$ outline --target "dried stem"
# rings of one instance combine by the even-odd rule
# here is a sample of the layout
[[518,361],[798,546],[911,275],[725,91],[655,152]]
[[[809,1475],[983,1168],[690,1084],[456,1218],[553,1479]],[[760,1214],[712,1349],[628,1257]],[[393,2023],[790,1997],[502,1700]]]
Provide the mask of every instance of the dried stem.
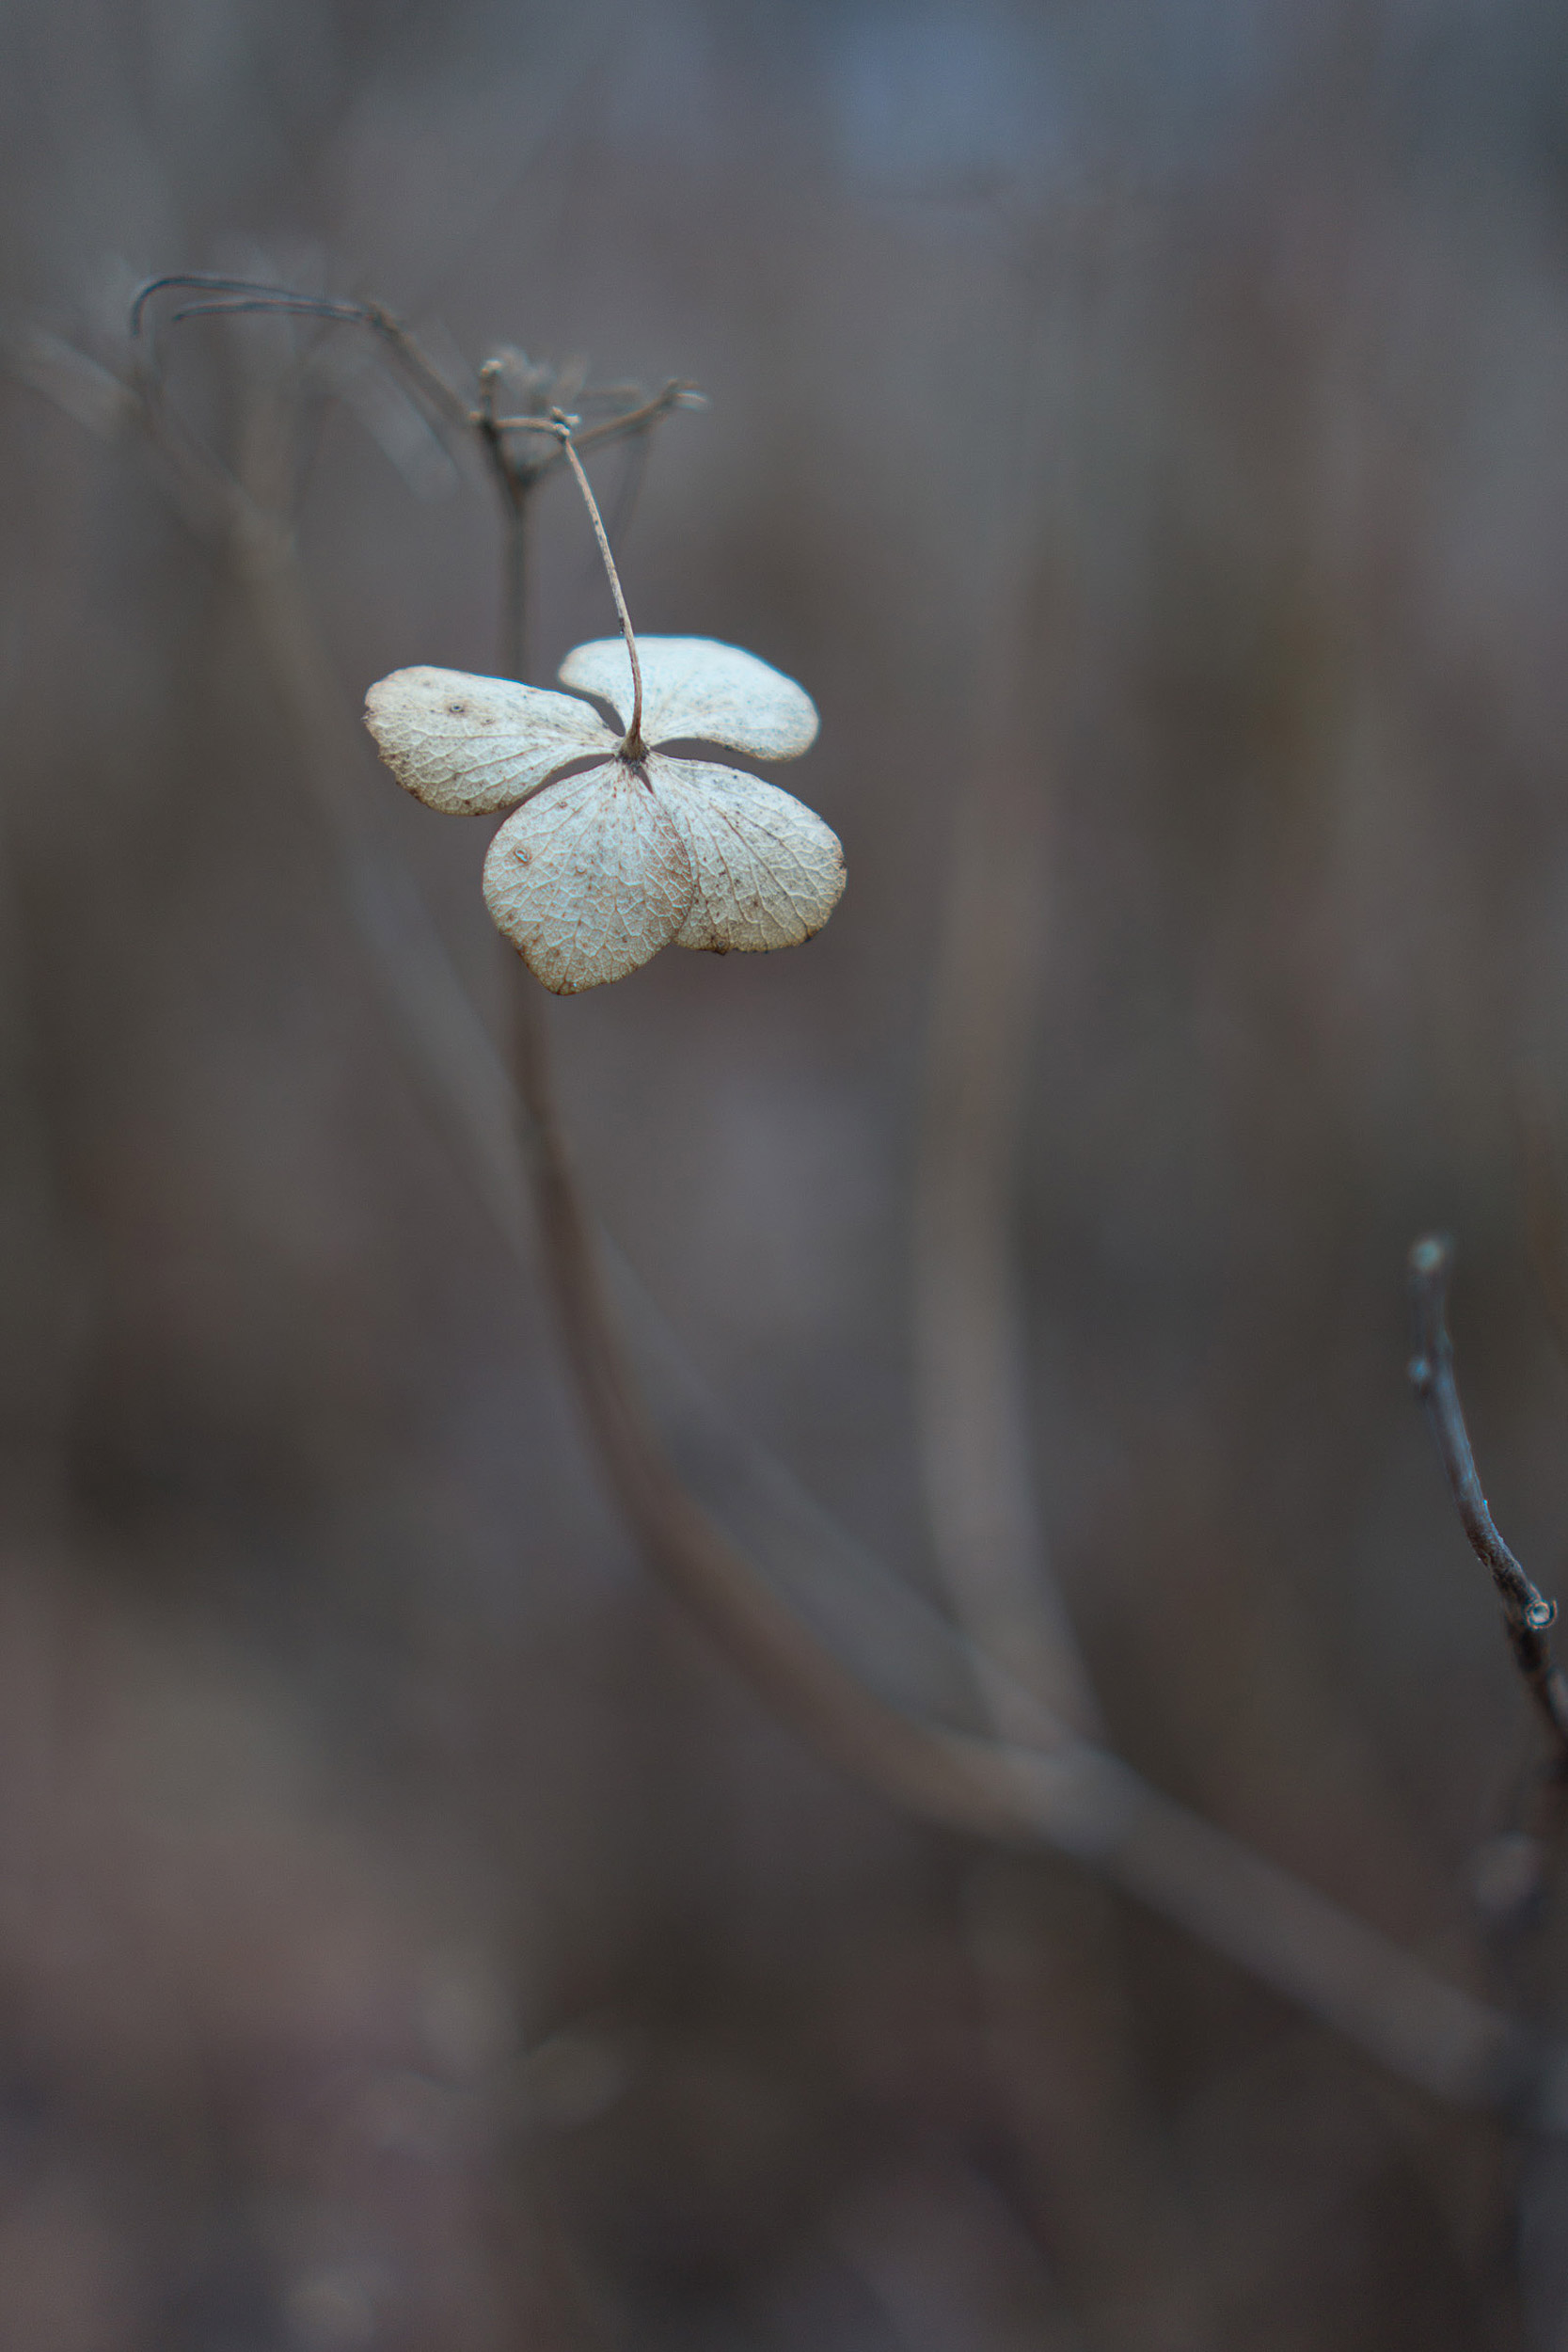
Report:
[[1568,1681],[1553,1664],[1548,1631],[1556,1616],[1556,1604],[1543,1596],[1499,1534],[1481,1490],[1454,1376],[1452,1346],[1446,1322],[1446,1301],[1453,1253],[1447,1239],[1431,1235],[1415,1244],[1408,1262],[1415,1346],[1408,1372],[1414,1391],[1423,1405],[1447,1472],[1461,1523],[1474,1551],[1492,1576],[1517,1665],[1551,1736],[1557,1774],[1568,1778]]
[[[494,412],[494,389],[501,373],[501,362],[491,359],[481,369],[482,404],[473,420],[485,444],[507,507],[509,525],[507,596],[511,675],[523,676],[523,565],[527,499],[544,469],[520,468],[512,457],[503,437],[511,431],[530,431],[552,437],[559,455],[571,469],[592,524],[616,607],[630,664],[633,686],[633,707],[630,724],[620,747],[620,758],[630,763],[646,757],[641,733],[642,680],[636,642],[608,533],[596,501],[573,442],[578,420],[555,407],[548,416],[499,419]],[[641,430],[688,388],[673,385],[635,417],[611,420],[593,437],[602,438],[609,430]]]
[[1039,1708],[1085,1733],[1099,1729],[1100,1708],[1051,1567],[1033,1482],[1010,1229],[1022,1058],[1027,1049],[1041,892],[1039,781],[1016,744],[1010,755],[980,761],[962,809],[942,956],[935,980],[916,1200],[914,1271],[922,1463],[938,1562],[958,1616],[981,1658],[1005,1670],[1008,1681],[987,1693],[996,1727],[1010,1738],[1039,1740]]
[[607,1307],[592,1233],[555,1108],[541,1024],[531,1018],[520,1031],[518,1087],[536,1136],[533,1168],[547,1275],[580,1405],[599,1450],[608,1481],[652,1563],[752,1682],[819,1749],[920,1819],[983,1837],[1054,1851],[1085,1863],[1305,2007],[1389,2069],[1437,2097],[1509,2110],[1534,2097],[1533,2048],[1508,2018],[1442,1980],[1374,1931],[1148,1787],[1125,1763],[1052,1721],[1050,1749],[1025,1749],[954,1731],[884,1705],[851,1677],[784,1604],[684,1487],[655,1440]]
[[562,428],[562,452],[574,475],[591,518],[617,609],[630,665],[633,683],[633,707],[630,723],[618,755],[625,762],[635,762],[647,756],[641,734],[642,681],[636,642],[606,529],[585,471],[574,447],[566,420],[557,412],[554,421]]
[[[1038,1493],[1014,1230],[1022,1106],[1032,1099],[1025,1070],[1036,1031],[1042,936],[1050,897],[1045,844],[1055,784],[1041,720],[1040,644],[1061,641],[1061,614],[1042,625],[1037,551],[1046,534],[1032,501],[1020,501],[1006,529],[975,695],[976,750],[956,811],[943,926],[932,984],[913,1227],[912,1279],[920,1460],[936,1559],[951,1606],[973,1648],[986,1713],[1001,1740],[1036,1747],[1103,1734],[1100,1706],[1053,1565]],[[1214,2338],[1213,2318],[1144,2089],[1126,1962],[1126,1920],[1110,1888],[1089,1882],[1072,1893],[993,1863],[972,1873],[964,1916],[998,2119],[1010,2134],[1024,2212],[1108,2352],[1193,2352]]]
[[[585,426],[580,424],[571,433],[571,447],[578,453],[645,434],[652,424],[676,408],[705,405],[704,395],[689,382],[672,380],[660,392],[631,409]],[[528,418],[499,421],[501,430],[536,428],[542,420]]]
[[[961,1733],[879,1700],[785,1605],[750,1558],[728,1541],[681,1483],[654,1438],[604,1302],[598,1258],[550,1098],[541,1026],[535,1023],[518,1077],[535,1132],[531,1155],[550,1279],[584,1410],[597,1437],[610,1480],[655,1564],[767,1698],[819,1748],[917,1818],[981,1837],[1058,1851],[1083,1863],[1305,2008],[1395,2074],[1442,2099],[1528,2116],[1544,2129],[1568,2130],[1568,2055],[1532,2042],[1505,2016],[1441,1979],[1370,1927],[1157,1793],[1118,1759],[1048,1717],[1049,1753]],[[483,1028],[444,956],[437,931],[408,878],[380,843],[351,772],[364,743],[318,642],[288,520],[264,513],[138,380],[123,388],[182,513],[234,569],[340,855],[346,901],[420,1075],[451,1112],[501,1232],[519,1257],[527,1255],[513,1104]]]
[[[295,290],[216,273],[165,274],[143,284],[134,299],[130,315],[132,341],[138,342],[149,306],[158,294],[182,289],[210,297],[176,308],[170,324],[208,317],[273,312],[367,327],[381,341],[426,407],[446,429],[463,441],[477,434],[502,501],[506,528],[501,666],[503,674],[520,679],[526,675],[528,519],[530,493],[559,462],[571,465],[588,504],[627,641],[634,679],[634,720],[623,752],[628,759],[641,758],[640,666],[607,535],[572,443],[586,449],[643,434],[661,417],[678,406],[702,404],[702,394],[689,383],[673,379],[649,400],[635,387],[613,387],[596,398],[633,404],[575,433],[558,407],[546,414],[497,418],[494,391],[505,371],[502,360],[493,358],[479,369],[480,405],[472,407],[426,356],[406,324],[380,304],[298,294]],[[505,437],[520,429],[543,433],[555,444],[546,459],[524,465],[515,458]],[[151,401],[162,395],[156,370],[143,370],[143,390]]]
[[313,316],[325,322],[366,326],[382,341],[431,408],[449,426],[466,437],[474,419],[467,404],[428,358],[406,326],[383,306],[312,295],[261,282],[198,272],[167,275],[149,280],[137,291],[130,313],[131,335],[137,341],[150,302],[161,292],[178,289],[211,293],[214,299],[184,305],[173,312],[171,325],[201,317],[266,312]]

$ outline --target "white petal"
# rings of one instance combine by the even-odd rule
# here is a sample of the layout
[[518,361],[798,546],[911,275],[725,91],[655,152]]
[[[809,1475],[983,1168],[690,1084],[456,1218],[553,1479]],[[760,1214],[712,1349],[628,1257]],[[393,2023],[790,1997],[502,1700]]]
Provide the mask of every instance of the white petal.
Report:
[[620,978],[647,961],[679,933],[692,900],[693,869],[679,830],[639,771],[613,760],[549,786],[523,805],[499,831],[486,858],[483,888],[492,917],[546,987],[562,995]]
[[512,806],[566,762],[589,753],[603,753],[616,739],[585,703],[574,697],[515,683],[432,667],[413,667],[396,672],[369,690],[365,721],[398,781],[428,805],[451,814],[491,813]]
[[[803,689],[747,651],[703,638],[638,637],[638,649],[643,682],[642,737],[649,746],[687,739],[712,742],[770,759],[790,758],[807,750],[817,733],[817,711]],[[569,654],[559,673],[562,682],[607,700],[629,727],[632,710],[631,673],[624,641],[616,637],[581,645]]]
[[685,838],[695,876],[695,892],[676,944],[698,949],[761,951],[800,944],[824,925],[844,889],[846,879],[842,848],[831,829],[800,801],[758,778],[719,766],[655,755],[646,762],[650,780]]

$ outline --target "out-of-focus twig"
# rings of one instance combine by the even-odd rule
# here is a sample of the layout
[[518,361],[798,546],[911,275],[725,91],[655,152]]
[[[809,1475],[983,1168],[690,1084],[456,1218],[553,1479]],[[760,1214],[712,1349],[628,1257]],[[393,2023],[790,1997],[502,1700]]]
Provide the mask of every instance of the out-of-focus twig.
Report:
[[[571,439],[576,453],[626,441],[636,447],[660,419],[681,405],[702,405],[702,394],[689,383],[673,379],[650,398],[635,384],[589,389],[577,372],[532,364],[521,353],[506,353],[485,362],[478,372],[478,393],[470,399],[436,366],[405,321],[380,303],[305,294],[271,282],[206,272],[167,273],[141,286],[129,314],[133,340],[139,349],[143,324],[161,295],[192,294],[169,313],[169,325],[206,318],[267,314],[363,327],[372,336],[432,423],[450,441],[482,449],[499,498],[505,533],[501,674],[521,678],[526,673],[528,527],[532,492],[568,459],[549,419],[575,397],[602,413],[592,423],[579,421]],[[530,405],[522,416],[498,417],[495,395],[511,372],[520,375]],[[161,375],[154,362],[142,367],[142,384],[149,405],[163,405]],[[516,436],[535,435],[533,445],[519,449]]]
[[[1051,577],[1061,485],[1039,453],[1067,439],[1042,411],[1038,345],[1049,305],[1007,269],[1005,316],[1025,322],[1010,379],[1017,410],[1001,435],[991,550],[992,590],[983,608],[972,726],[974,747],[954,812],[942,930],[932,983],[916,1188],[912,1279],[921,1470],[936,1558],[946,1596],[976,1658],[981,1699],[996,1734],[1021,1745],[1050,1747],[1064,1729],[1092,1739],[1103,1729],[1097,1698],[1053,1566],[1037,1488],[1016,1230],[1021,1134],[1052,897],[1046,854],[1056,794],[1053,713],[1062,707],[1068,598]],[[1213,2338],[1206,2287],[1185,2251],[1191,2233],[1161,2159],[1161,2136],[1146,2107],[1125,1963],[1125,1920],[1103,1885],[1075,1889],[1070,1932],[1060,1933],[1061,1890],[1030,1934],[1017,1931],[1017,1872],[981,1866],[967,1890],[966,1946],[986,2023],[992,2091],[1034,2227],[1105,2352],[1181,2352]]]
[[[1015,1148],[1032,1009],[1042,888],[1037,811],[1017,806],[1036,782],[1031,771],[1025,791],[974,788],[965,795],[942,955],[935,979],[916,1201],[914,1284],[922,1467],[937,1556],[954,1607],[978,1655],[1006,1673],[986,1694],[998,1728],[1019,1740],[1041,1740],[1048,1716],[1085,1733],[1098,1727],[1099,1708],[1049,1562],[1033,1484],[1011,1222]],[[987,763],[1010,780],[1020,766],[1016,754]]]
[[[1047,901],[1046,838],[1052,795],[1050,734],[1066,634],[1050,558],[1064,484],[1041,453],[1057,445],[1065,386],[1048,383],[1042,365],[1050,308],[1008,254],[1005,315],[1024,322],[1006,378],[1012,396],[1000,427],[990,550],[991,587],[980,628],[972,732],[976,745],[958,806],[927,1047],[915,1217],[914,1286],[921,1462],[938,1562],[955,1610],[979,1652],[1043,1709],[1083,1734],[1099,1730],[1101,1710],[1052,1564],[1036,1490],[1013,1229],[1017,1152],[1039,984]],[[996,1686],[986,1694],[993,1721],[1011,1738],[1038,1740],[1045,1726],[1020,1714],[1020,1698]]]
[[[1052,1563],[1037,1489],[1015,1226],[1020,1133],[1039,991],[1051,755],[1038,722],[1038,667],[1022,640],[1037,609],[1026,560],[1006,561],[976,707],[977,750],[956,809],[947,900],[932,989],[915,1204],[912,1279],[921,1468],[936,1559],[949,1604],[970,1643],[988,1720],[1002,1740],[1038,1748],[1101,1731],[1100,1708]],[[966,1943],[984,2015],[995,2109],[1016,2148],[1020,2185],[1039,2238],[1107,2352],[1181,2352],[1207,2340],[1196,2273],[1180,2253],[1187,2232],[1161,2170],[1158,2135],[1144,2109],[1123,1964],[1123,1922],[1103,1888],[1081,1889],[1070,1938],[1018,1931],[1005,1870],[976,1870],[966,1905]]]
[[1519,1958],[1523,1937],[1541,1927],[1568,1816],[1568,1680],[1552,1658],[1549,1635],[1557,1606],[1543,1596],[1498,1533],[1481,1486],[1457,1387],[1445,1305],[1454,1252],[1447,1238],[1428,1235],[1413,1247],[1409,1263],[1414,1349],[1409,1370],[1413,1389],[1426,1409],[1465,1534],[1495,1583],[1515,1662],[1548,1734],[1545,1765],[1529,1776],[1522,1821],[1487,1843],[1477,1859],[1473,1888],[1496,1959]]
[[1152,1789],[1120,1760],[1053,1722],[1050,1749],[1023,1748],[952,1731],[885,1706],[858,1684],[784,1607],[680,1484],[653,1436],[606,1307],[594,1242],[556,1112],[540,1022],[530,1016],[520,1025],[519,1087],[539,1143],[534,1166],[548,1275],[582,1408],[596,1439],[610,1485],[653,1564],[743,1672],[813,1743],[920,1819],[986,1837],[1053,1850],[1082,1861],[1310,2010],[1397,2074],[1439,2097],[1489,2106],[1516,2105],[1533,2074],[1528,2043],[1508,2019],[1441,1979],[1360,1921]]
[[1413,1389],[1425,1408],[1449,1480],[1462,1526],[1474,1551],[1492,1576],[1515,1661],[1551,1736],[1556,1772],[1568,1778],[1568,1680],[1553,1663],[1549,1635],[1557,1605],[1544,1597],[1501,1537],[1481,1490],[1453,1372],[1453,1350],[1446,1321],[1446,1301],[1453,1252],[1446,1238],[1428,1235],[1414,1246],[1409,1262],[1414,1345],[1409,1373]]
[[[1093,1868],[1304,2008],[1401,2077],[1445,2100],[1529,2115],[1548,2129],[1568,2129],[1568,2056],[1541,2051],[1506,2017],[1437,1976],[1373,1929],[1152,1789],[1119,1759],[1074,1734],[1038,1703],[1045,1746],[1026,1747],[953,1730],[879,1701],[806,1627],[685,1489],[652,1434],[602,1295],[596,1248],[556,1119],[539,1026],[525,1031],[520,1074],[547,1261],[580,1396],[614,1489],[656,1565],[768,1700],[822,1750],[917,1818],[970,1835],[1064,1853]],[[429,913],[375,834],[346,781],[360,740],[315,634],[288,518],[270,515],[139,386],[135,413],[184,511],[234,573],[249,602],[270,674],[299,736],[308,769],[341,857],[348,903],[420,1070],[452,1106],[500,1227],[521,1255],[526,1229],[515,1184],[515,1104],[483,1026],[447,962]]]

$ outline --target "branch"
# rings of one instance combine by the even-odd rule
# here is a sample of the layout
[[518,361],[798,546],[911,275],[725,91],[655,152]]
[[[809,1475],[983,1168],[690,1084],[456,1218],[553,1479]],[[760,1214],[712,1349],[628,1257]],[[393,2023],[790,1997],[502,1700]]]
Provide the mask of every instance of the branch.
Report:
[[1551,1735],[1555,1775],[1568,1780],[1568,1681],[1553,1663],[1548,1632],[1556,1615],[1556,1604],[1544,1597],[1500,1535],[1481,1490],[1454,1376],[1452,1346],[1446,1321],[1447,1290],[1453,1261],[1452,1244],[1441,1236],[1429,1236],[1416,1243],[1409,1257],[1409,1273],[1415,1350],[1408,1369],[1412,1387],[1426,1410],[1466,1538],[1494,1581],[1515,1661]]
[[199,318],[265,312],[313,317],[325,322],[367,326],[398,360],[411,383],[434,414],[463,437],[474,421],[468,405],[427,358],[405,324],[380,304],[306,294],[285,287],[206,272],[166,274],[145,282],[135,296],[130,312],[130,330],[134,343],[139,340],[148,305],[156,295],[171,290],[189,291],[209,297],[182,305],[172,312],[171,325]]
[[922,1820],[989,1839],[1050,1850],[1084,1863],[1303,2007],[1392,2072],[1437,2098],[1539,2118],[1547,2080],[1530,2038],[1503,2014],[1444,1980],[1372,1929],[1152,1788],[1121,1760],[1053,1722],[1051,1750],[1022,1749],[916,1718],[876,1698],[809,1631],[686,1490],[654,1438],[605,1301],[594,1239],[556,1112],[540,1009],[530,992],[519,1020],[518,1087],[534,1131],[533,1173],[549,1281],[581,1407],[597,1442],[610,1486],[654,1565],[746,1677],[816,1747]]
[[1035,1489],[1011,1232],[1022,1068],[1030,1047],[1041,906],[1044,781],[1015,740],[991,741],[970,779],[956,833],[947,915],[933,992],[916,1198],[914,1263],[915,1350],[922,1465],[937,1559],[956,1614],[980,1660],[1004,1672],[1009,1687],[987,1690],[990,1711],[1003,1735],[1040,1744],[1040,1711],[1087,1734],[1101,1728],[1098,1703],[1051,1562]]
[[[1436,1976],[1376,1931],[1158,1793],[1116,1757],[1059,1725],[1051,1753],[1030,1752],[959,1732],[883,1703],[810,1630],[686,1490],[653,1436],[601,1294],[598,1253],[570,1171],[538,1039],[524,1051],[523,1097],[534,1122],[533,1172],[547,1259],[580,1396],[623,1506],[657,1565],[767,1698],[821,1749],[917,1818],[974,1836],[1051,1850],[1080,1861],[1302,2006],[1397,2075],[1449,2102],[1527,2117],[1544,2129],[1568,2132],[1568,2053],[1537,2044],[1507,2017]],[[239,483],[132,385],[124,412],[139,416],[166,480],[194,528],[230,563],[251,605],[264,659],[300,739],[305,764],[338,851],[351,915],[424,1086],[455,1115],[470,1168],[511,1250],[528,1258],[511,1089],[417,890],[379,837],[364,800],[348,780],[364,744],[313,629],[293,537],[281,518],[260,514]]]

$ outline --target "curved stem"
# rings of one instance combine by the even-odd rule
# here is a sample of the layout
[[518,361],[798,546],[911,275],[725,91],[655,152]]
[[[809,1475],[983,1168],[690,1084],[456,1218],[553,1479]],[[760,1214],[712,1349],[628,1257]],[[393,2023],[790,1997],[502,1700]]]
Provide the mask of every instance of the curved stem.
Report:
[[1407,1370],[1413,1390],[1426,1410],[1465,1534],[1495,1583],[1514,1661],[1551,1740],[1547,1759],[1535,1774],[1526,1824],[1492,1850],[1507,1861],[1495,1882],[1478,1879],[1477,1895],[1498,1957],[1543,1926],[1568,1814],[1568,1678],[1553,1660],[1550,1636],[1557,1605],[1543,1595],[1498,1532],[1481,1486],[1455,1377],[1445,1307],[1454,1251],[1447,1237],[1432,1235],[1415,1244],[1408,1262],[1415,1350]]
[[[565,1325],[578,1387],[624,1508],[673,1588],[697,1611],[764,1694],[831,1755],[917,1817],[978,1836],[1070,1855],[1296,2001],[1394,2072],[1440,2098],[1529,2117],[1544,2130],[1568,2134],[1568,2050],[1533,2038],[1361,1921],[1164,1797],[1110,1753],[1067,1729],[1048,1754],[951,1730],[928,1712],[888,1705],[784,1601],[748,1554],[728,1539],[683,1485],[650,1429],[599,1284],[598,1254],[558,1126],[537,1024],[521,1072],[550,1278]],[[519,1260],[530,1254],[516,1181],[517,1144],[502,1073],[416,891],[375,839],[352,775],[365,740],[341,695],[308,611],[293,537],[280,518],[262,515],[225,469],[132,385],[161,472],[198,534],[228,564],[251,608],[268,671],[300,741],[305,766],[338,850],[350,913],[420,1073],[451,1111],[499,1230]]]
[[1353,1915],[1160,1793],[1113,1754],[1058,1724],[1049,1750],[966,1733],[880,1700],[816,1638],[692,1497],[656,1438],[604,1293],[594,1235],[556,1108],[544,1022],[529,1001],[516,1028],[518,1090],[532,1128],[531,1165],[548,1281],[580,1407],[594,1438],[609,1484],[654,1566],[764,1697],[831,1757],[921,1820],[1007,1844],[1053,1851],[1087,1866],[1302,2005],[1392,2072],[1445,2101],[1526,2114],[1543,2129],[1560,2130],[1568,2061]]
[[574,448],[566,420],[557,411],[553,419],[560,430],[562,451],[573,472],[591,518],[617,609],[630,663],[633,685],[633,707],[630,724],[620,749],[620,758],[631,763],[646,756],[646,747],[641,737],[642,680],[635,638],[604,523],[585,471]]

